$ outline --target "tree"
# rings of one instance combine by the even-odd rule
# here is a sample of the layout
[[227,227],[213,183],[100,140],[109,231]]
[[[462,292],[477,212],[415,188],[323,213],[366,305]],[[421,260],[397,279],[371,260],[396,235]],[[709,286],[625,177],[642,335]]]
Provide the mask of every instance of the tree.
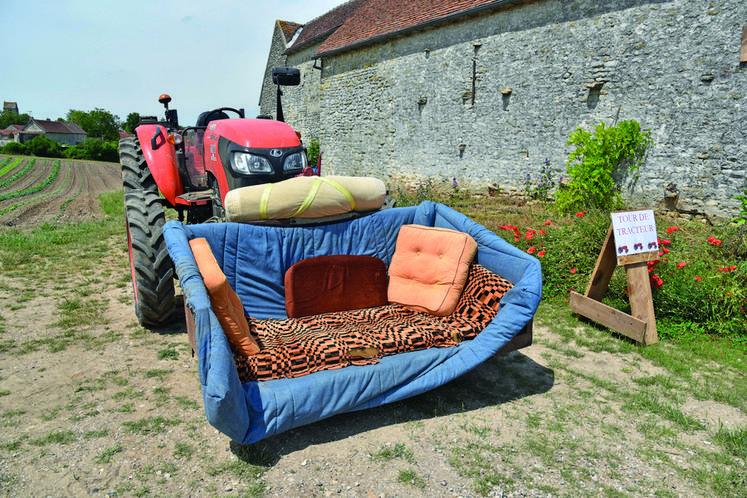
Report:
[[30,116],[27,114],[19,114],[13,111],[8,109],[4,109],[0,114],[0,129],[5,129],[12,125],[26,125],[30,120]]
[[102,138],[105,140],[119,140],[119,133],[120,119],[104,109],[96,108],[89,112],[71,109],[67,115],[67,119],[81,127],[87,133],[90,138]]
[[131,134],[135,134],[135,129],[139,124],[140,117],[139,113],[133,112],[129,113],[123,127],[125,131]]

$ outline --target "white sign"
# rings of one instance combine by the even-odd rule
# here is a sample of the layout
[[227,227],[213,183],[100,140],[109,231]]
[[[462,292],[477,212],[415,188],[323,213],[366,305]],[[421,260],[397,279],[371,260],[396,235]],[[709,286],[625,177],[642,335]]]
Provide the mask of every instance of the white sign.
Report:
[[655,220],[653,210],[644,210],[642,211],[620,212],[611,214],[612,218],[613,231],[618,257],[655,251],[659,250]]

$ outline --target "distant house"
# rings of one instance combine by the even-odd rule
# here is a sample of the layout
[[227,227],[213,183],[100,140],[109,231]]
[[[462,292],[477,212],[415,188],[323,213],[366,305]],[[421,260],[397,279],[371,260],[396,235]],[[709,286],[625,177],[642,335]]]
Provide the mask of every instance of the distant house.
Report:
[[11,111],[17,114],[19,114],[18,106],[16,102],[8,102],[4,101],[3,106],[3,111]]
[[80,144],[87,138],[87,134],[81,127],[74,123],[61,121],[41,120],[32,118],[23,128],[19,133],[19,137],[16,141],[23,143],[27,142],[40,135],[44,135],[51,140],[62,145],[72,146]]
[[23,127],[22,125],[9,125],[6,129],[0,130],[0,146],[3,146],[9,143],[14,141]]

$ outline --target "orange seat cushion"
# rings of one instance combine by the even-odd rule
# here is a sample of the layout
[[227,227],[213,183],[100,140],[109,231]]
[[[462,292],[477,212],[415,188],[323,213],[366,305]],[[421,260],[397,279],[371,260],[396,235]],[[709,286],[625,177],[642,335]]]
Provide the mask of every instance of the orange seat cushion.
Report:
[[250,356],[259,352],[260,348],[250,333],[249,326],[245,316],[243,306],[238,296],[228,283],[211,250],[206,238],[197,238],[189,241],[191,249],[208,292],[212,309],[219,321],[234,351],[244,356]]
[[477,251],[477,244],[471,236],[465,233],[448,229],[415,225],[403,225],[399,232],[389,271],[388,298],[389,302],[405,306],[415,311],[425,312],[438,316],[448,316],[454,311],[466,282],[470,265]]
[[286,312],[289,318],[294,318],[327,313],[375,307],[387,305],[387,271],[385,263],[379,258],[362,255],[329,255],[304,259],[291,266],[287,271],[284,278],[286,301]]

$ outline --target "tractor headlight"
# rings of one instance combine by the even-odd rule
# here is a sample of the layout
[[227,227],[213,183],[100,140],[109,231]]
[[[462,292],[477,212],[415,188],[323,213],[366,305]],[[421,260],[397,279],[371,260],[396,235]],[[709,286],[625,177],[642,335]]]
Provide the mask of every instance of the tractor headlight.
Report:
[[295,153],[291,154],[285,159],[283,167],[283,171],[296,170],[301,170],[307,167],[308,162],[307,157],[303,150]]
[[245,174],[269,174],[273,172],[270,162],[264,157],[248,153],[237,152],[233,154],[233,165],[237,172]]

